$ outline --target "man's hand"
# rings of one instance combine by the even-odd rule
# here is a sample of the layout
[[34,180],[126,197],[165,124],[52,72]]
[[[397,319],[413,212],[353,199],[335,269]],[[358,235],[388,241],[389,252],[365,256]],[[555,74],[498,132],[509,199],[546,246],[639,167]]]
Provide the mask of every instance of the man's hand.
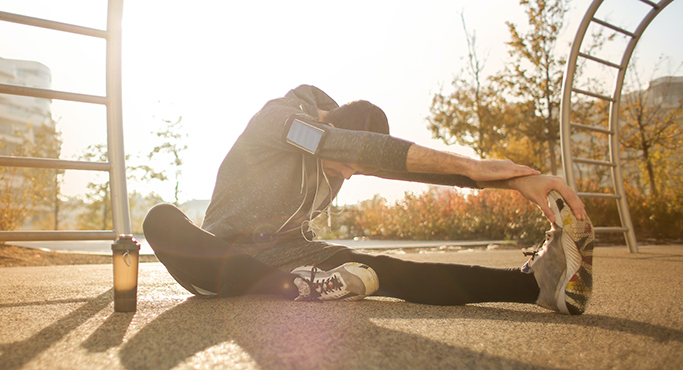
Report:
[[483,181],[504,180],[519,177],[524,177],[532,175],[540,175],[540,172],[527,166],[517,164],[509,160],[486,159],[484,160],[475,160],[474,165],[467,176],[476,181]]
[[544,214],[551,222],[555,222],[554,215],[547,203],[547,196],[551,190],[557,190],[567,202],[577,218],[582,221],[586,219],[587,215],[585,210],[585,206],[574,191],[560,178],[555,176],[537,175],[520,177],[502,181],[484,182],[477,183],[482,187],[487,188],[496,188],[511,189],[519,191],[525,198],[539,206]]

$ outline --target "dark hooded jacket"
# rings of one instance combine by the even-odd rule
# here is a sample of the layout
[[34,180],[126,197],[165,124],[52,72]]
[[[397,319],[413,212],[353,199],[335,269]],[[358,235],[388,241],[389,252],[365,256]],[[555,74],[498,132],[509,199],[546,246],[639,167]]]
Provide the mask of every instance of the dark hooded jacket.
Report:
[[[337,103],[321,90],[313,86],[303,85],[290,91],[282,98],[271,100],[253,117],[220,166],[214,192],[202,226],[206,230],[229,242],[242,245],[244,251],[251,254],[259,251],[258,245],[266,241],[290,238],[303,238],[307,231],[306,222],[328,206],[341,187],[343,179],[331,178],[325,179],[322,172],[322,159],[339,162],[358,164],[364,168],[364,174],[394,179],[470,187],[477,186],[472,180],[464,176],[448,175],[413,174],[406,171],[406,155],[412,143],[389,135],[371,132],[339,129],[317,122],[318,110],[330,111],[338,107]],[[287,122],[293,115],[324,130],[324,139],[315,155],[301,150],[286,141]],[[318,198],[323,187],[325,199]],[[248,245],[254,245],[253,251],[249,251]]]

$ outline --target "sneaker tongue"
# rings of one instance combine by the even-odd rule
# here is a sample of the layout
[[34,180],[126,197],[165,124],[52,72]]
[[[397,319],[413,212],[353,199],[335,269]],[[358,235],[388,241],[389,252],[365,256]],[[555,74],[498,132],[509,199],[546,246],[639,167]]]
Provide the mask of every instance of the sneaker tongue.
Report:
[[323,294],[323,293],[337,289],[339,289],[343,286],[336,275],[324,280],[318,284],[319,292],[319,293]]

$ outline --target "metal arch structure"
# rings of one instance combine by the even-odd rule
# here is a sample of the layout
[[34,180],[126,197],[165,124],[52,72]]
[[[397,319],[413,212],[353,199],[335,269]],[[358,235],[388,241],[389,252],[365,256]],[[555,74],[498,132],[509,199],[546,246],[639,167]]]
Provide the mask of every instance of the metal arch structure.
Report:
[[[577,191],[576,181],[573,165],[578,163],[590,165],[610,167],[615,194],[591,193],[578,192],[579,197],[588,197],[616,199],[621,221],[621,227],[595,227],[595,232],[614,233],[623,232],[628,247],[631,253],[638,253],[638,248],[624,188],[624,183],[620,159],[619,132],[619,109],[622,90],[627,68],[636,46],[646,28],[663,9],[674,0],[662,0],[657,3],[647,0],[638,0],[650,7],[650,11],[645,14],[635,31],[631,32],[594,17],[604,0],[594,0],[588,9],[577,31],[568,60],[563,83],[560,113],[560,125],[562,157],[565,178],[570,187]],[[626,36],[629,40],[619,63],[609,61],[581,52],[581,47],[588,28],[592,23]],[[578,58],[588,59],[618,71],[612,95],[608,96],[575,88],[574,81]],[[572,98],[572,94],[580,94],[607,101],[610,105],[609,112],[609,125],[607,129],[579,123],[570,122]],[[573,130],[608,135],[609,139],[609,161],[602,161],[585,158],[574,158],[572,154],[570,136]]]
[[[47,99],[54,99],[82,103],[101,105],[106,106],[107,128],[107,162],[76,161],[45,158],[32,158],[0,156],[0,166],[13,167],[48,168],[54,169],[69,170],[101,171],[109,173],[113,230],[94,230],[24,231],[0,231],[0,241],[84,240],[116,240],[116,248],[133,252],[140,245],[132,238],[132,233],[126,177],[122,114],[122,30],[123,0],[108,0],[107,11],[107,29],[103,30],[10,13],[0,11],[0,21],[8,22],[55,31],[102,39],[106,41],[106,96],[91,95],[5,84],[0,84],[0,93]],[[135,311],[135,298],[132,303],[125,307],[115,305],[116,311]],[[138,261],[134,258],[134,265],[128,266],[135,269],[135,285],[137,288],[137,277]],[[118,293],[115,288],[115,300],[119,300]],[[116,272],[116,252],[114,266]]]

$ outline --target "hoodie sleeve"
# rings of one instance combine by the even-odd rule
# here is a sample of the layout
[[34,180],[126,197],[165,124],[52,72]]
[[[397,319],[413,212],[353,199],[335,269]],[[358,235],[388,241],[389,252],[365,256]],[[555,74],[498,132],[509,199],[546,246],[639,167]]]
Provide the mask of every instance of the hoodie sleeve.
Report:
[[340,129],[324,125],[320,125],[325,131],[318,156],[323,159],[340,162],[357,164],[364,167],[370,167],[393,171],[406,171],[406,161],[408,150],[413,143],[408,141],[391,136],[372,132]]
[[354,163],[359,165],[364,169],[361,174],[374,176],[389,179],[418,182],[423,183],[473,188],[479,188],[475,181],[466,176],[408,172],[406,166],[407,153],[413,143],[388,135],[369,132],[337,129],[329,126],[320,125],[326,132],[319,156],[324,159],[347,163]]

